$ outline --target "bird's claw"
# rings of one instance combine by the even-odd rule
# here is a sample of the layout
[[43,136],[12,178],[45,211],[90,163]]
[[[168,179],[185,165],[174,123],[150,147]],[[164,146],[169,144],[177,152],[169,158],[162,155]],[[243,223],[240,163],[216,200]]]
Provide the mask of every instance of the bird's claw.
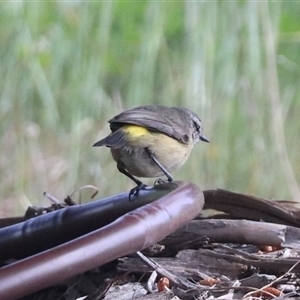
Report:
[[163,178],[159,178],[155,180],[154,185],[158,185],[163,184],[168,182],[170,182],[162,179]]
[[130,190],[129,195],[129,200],[131,201],[134,199],[131,197],[138,196],[139,191],[146,188],[147,186],[147,185],[142,183],[142,184],[137,185],[137,186]]

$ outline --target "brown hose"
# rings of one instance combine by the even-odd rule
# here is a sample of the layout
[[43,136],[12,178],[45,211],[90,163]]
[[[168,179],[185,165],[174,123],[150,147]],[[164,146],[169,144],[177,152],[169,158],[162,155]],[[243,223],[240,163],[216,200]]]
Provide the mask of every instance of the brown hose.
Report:
[[202,192],[195,184],[183,182],[175,182],[179,185],[176,189],[165,196],[154,202],[146,205],[126,214],[107,226],[49,250],[40,253],[4,267],[0,269],[0,299],[13,299],[27,295],[36,291],[53,285],[73,276],[84,272],[88,270],[104,264],[117,258],[143,249],[150,246],[159,241],[197,216],[201,211],[204,204],[204,197]]

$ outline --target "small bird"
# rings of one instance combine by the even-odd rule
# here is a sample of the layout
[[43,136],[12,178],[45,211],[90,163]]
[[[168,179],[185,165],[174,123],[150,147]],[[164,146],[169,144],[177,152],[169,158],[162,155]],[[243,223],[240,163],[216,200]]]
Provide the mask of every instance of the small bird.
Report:
[[[148,105],[137,107],[123,112],[109,120],[111,132],[108,136],[95,143],[92,147],[105,146],[110,148],[113,158],[117,163],[118,170],[136,183],[138,186],[131,190],[130,195],[135,194],[146,185],[141,181],[133,176],[151,178],[165,175],[170,183],[173,179],[170,172],[179,169],[187,160],[194,145],[200,140],[205,142],[209,142],[207,138],[202,134],[202,124],[200,118],[193,112],[187,108],[179,107],[170,107],[159,105]],[[159,182],[164,181],[159,178]]]

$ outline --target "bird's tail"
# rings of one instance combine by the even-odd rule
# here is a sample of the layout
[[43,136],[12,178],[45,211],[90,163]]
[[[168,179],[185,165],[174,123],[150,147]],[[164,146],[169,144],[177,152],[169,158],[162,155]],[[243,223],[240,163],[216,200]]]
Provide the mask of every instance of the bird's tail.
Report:
[[120,128],[120,129],[114,132],[113,132],[108,136],[97,142],[93,145],[93,147],[97,147],[104,146],[111,148],[117,149],[122,147],[127,143],[126,132]]

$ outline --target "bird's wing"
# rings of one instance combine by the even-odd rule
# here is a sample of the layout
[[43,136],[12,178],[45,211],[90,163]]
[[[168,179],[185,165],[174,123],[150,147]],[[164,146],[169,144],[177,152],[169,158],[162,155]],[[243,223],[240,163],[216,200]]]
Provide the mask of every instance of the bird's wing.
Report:
[[188,143],[188,132],[185,132],[184,128],[181,123],[183,121],[177,109],[175,108],[161,106],[157,105],[158,106],[143,106],[131,109],[123,112],[113,118],[109,121],[112,132],[118,129],[124,124],[130,124],[142,126],[156,132],[160,132],[174,138],[183,143]]

